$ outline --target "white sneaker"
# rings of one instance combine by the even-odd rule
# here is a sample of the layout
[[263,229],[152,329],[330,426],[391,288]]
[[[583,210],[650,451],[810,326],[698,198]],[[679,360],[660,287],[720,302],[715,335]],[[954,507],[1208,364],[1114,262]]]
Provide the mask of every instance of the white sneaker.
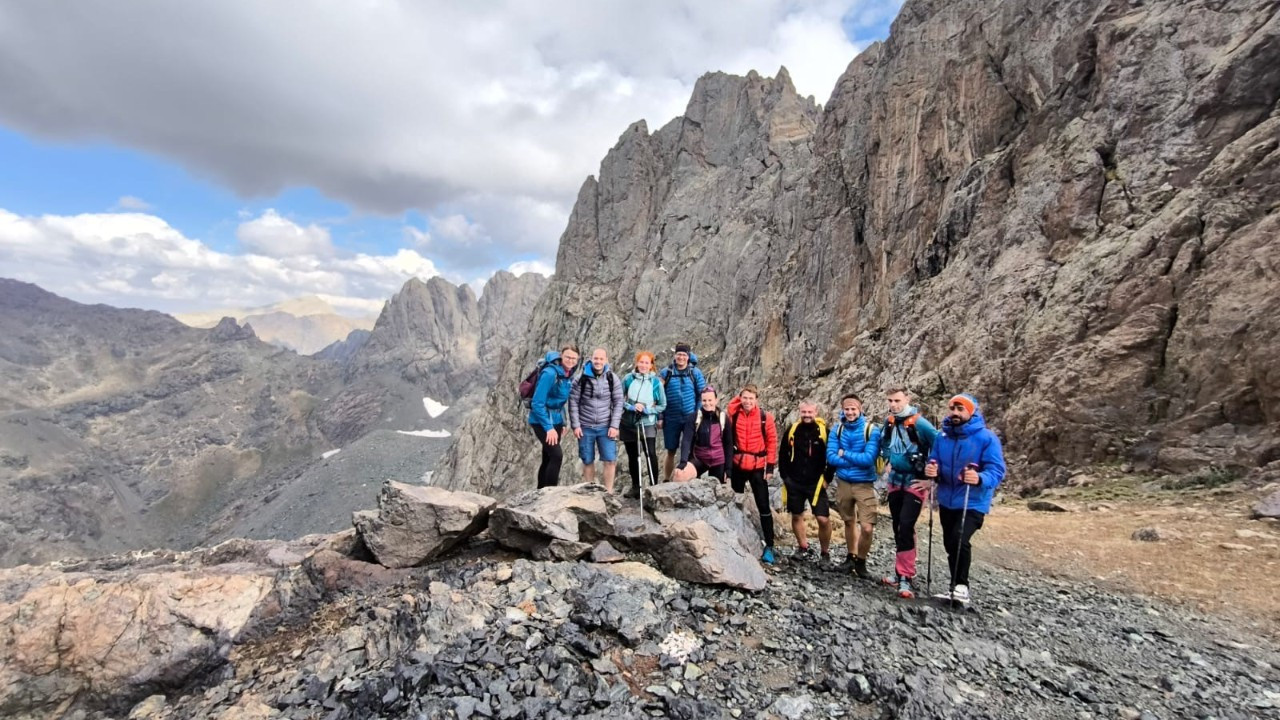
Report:
[[955,586],[952,595],[956,602],[965,603],[971,602],[970,592],[967,585],[960,584]]

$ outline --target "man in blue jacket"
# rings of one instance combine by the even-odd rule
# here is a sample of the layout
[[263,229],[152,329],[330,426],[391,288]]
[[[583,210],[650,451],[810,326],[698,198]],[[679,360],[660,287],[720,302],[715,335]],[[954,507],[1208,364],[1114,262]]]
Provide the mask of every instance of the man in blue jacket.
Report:
[[932,449],[925,475],[936,484],[936,495],[949,565],[952,591],[947,596],[958,602],[966,603],[970,601],[969,574],[971,556],[970,539],[981,526],[989,510],[994,492],[1004,478],[1006,467],[999,438],[986,426],[976,396],[966,393],[953,397],[948,404],[948,414]]
[[663,430],[664,446],[667,452],[664,467],[663,481],[669,481],[674,470],[677,454],[681,447],[681,439],[689,419],[694,417],[698,409],[702,392],[706,385],[706,381],[700,369],[696,367],[697,360],[688,343],[677,343],[671,365],[660,371],[659,377],[662,382],[667,400],[667,405],[660,423]]
[[842,416],[840,424],[827,436],[827,465],[833,469],[836,483],[836,506],[843,520],[847,552],[845,560],[836,568],[843,572],[851,572],[861,579],[869,579],[871,575],[866,568],[866,560],[871,548],[873,528],[878,511],[878,500],[874,486],[877,476],[875,468],[881,436],[881,429],[862,414],[862,405],[858,395],[848,394],[841,400]]
[[558,485],[563,455],[559,440],[564,427],[564,410],[571,391],[571,380],[580,356],[577,345],[567,344],[558,352],[548,352],[544,359],[545,365],[539,374],[531,400],[527,421],[539,441],[541,449],[541,461],[537,476],[538,488]]

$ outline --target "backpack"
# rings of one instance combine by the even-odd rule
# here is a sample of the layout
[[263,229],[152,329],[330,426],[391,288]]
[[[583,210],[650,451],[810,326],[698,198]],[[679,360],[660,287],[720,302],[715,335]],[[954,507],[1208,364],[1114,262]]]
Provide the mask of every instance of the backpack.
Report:
[[[927,453],[929,449],[922,445],[915,424],[922,415],[918,412],[902,421],[902,427],[904,427],[911,443],[916,447],[918,451]],[[877,455],[882,455],[890,440],[892,429],[895,425],[896,418],[890,414],[883,428],[879,451]]]
[[[827,427],[825,421],[818,417],[815,421],[819,429],[819,436],[825,452],[825,447],[827,439]],[[791,426],[787,434],[787,440],[791,450],[791,460],[794,461],[794,435],[796,430],[800,423],[795,421]],[[837,435],[841,434],[838,429]]]
[[[586,382],[591,379],[584,372],[580,375],[579,384],[579,391],[582,396],[587,397],[587,388],[591,387],[592,397],[594,396],[594,384]],[[607,380],[611,397],[615,388],[614,374],[612,371],[607,371]],[[536,383],[536,375],[535,380]]]
[[693,386],[695,398],[695,406],[701,393],[704,388],[699,388],[696,378],[693,373],[694,370],[697,366],[697,358],[695,354],[690,354],[689,362],[685,370],[678,370],[675,366],[674,361],[664,368],[662,373],[660,373],[664,392],[669,393],[669,385],[671,378],[676,376],[689,378],[689,380]]
[[[881,443],[878,447],[874,462],[874,471],[877,476],[883,475],[889,466],[889,462],[888,458],[884,457],[881,451],[883,449],[884,437],[882,433]],[[868,417],[864,423],[864,442],[869,442],[870,436],[875,425]],[[842,436],[844,424],[842,418],[836,432],[838,444]],[[908,432],[914,431],[914,424]]]
[[[533,369],[524,379],[519,385],[519,394],[522,404],[527,408],[530,406],[532,397],[535,391],[539,377],[542,372],[549,364],[544,356],[540,358]],[[558,359],[552,362],[558,362]]]

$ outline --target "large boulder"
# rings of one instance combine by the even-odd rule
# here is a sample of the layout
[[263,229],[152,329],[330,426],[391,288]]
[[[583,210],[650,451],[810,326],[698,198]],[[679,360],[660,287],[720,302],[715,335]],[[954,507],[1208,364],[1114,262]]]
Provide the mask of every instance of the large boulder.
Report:
[[320,594],[299,564],[312,547],[299,543],[238,541],[190,553],[152,553],[121,556],[67,565],[23,566],[0,571],[0,627],[6,628],[0,648],[0,717],[40,715],[79,706],[127,709],[132,703],[159,690],[179,687],[196,677],[204,676],[225,662],[233,645],[312,609]]
[[606,492],[603,486],[594,484],[581,484],[567,487],[555,486],[524,492],[500,502],[490,515],[489,531],[494,540],[507,547],[528,553],[537,559],[576,560],[590,553],[595,542],[609,538],[614,532],[614,518],[621,506],[620,500]]
[[469,492],[454,492],[435,487],[411,485],[388,480],[381,489],[378,511],[360,511],[353,514],[353,521],[365,545],[381,565],[391,568],[412,567],[440,556],[464,540],[487,528],[490,512],[496,505],[494,498]]
[[647,489],[648,506],[661,529],[665,540],[648,548],[665,573],[675,578],[699,583],[725,585],[753,591],[764,589],[767,578],[757,559],[764,542],[758,529],[736,500],[731,488],[714,481],[697,480],[687,483],[668,483]]
[[1280,518],[1280,491],[1275,491],[1253,507],[1253,518]]

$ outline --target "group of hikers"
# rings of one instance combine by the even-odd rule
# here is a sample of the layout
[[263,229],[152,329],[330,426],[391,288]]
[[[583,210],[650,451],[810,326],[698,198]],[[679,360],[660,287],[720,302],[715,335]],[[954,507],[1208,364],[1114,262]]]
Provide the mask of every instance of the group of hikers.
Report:
[[[827,566],[871,580],[867,562],[881,499],[876,484],[883,479],[897,549],[893,571],[881,581],[896,588],[899,597],[912,598],[917,593],[916,523],[925,507],[937,508],[951,579],[948,597],[959,603],[969,603],[970,539],[982,525],[1006,469],[1000,440],[985,424],[976,396],[965,392],[950,398],[940,429],[931,424],[911,401],[906,387],[889,387],[884,395],[889,409],[882,425],[864,414],[862,398],[850,392],[840,399],[840,417],[830,429],[812,400],[799,402],[797,419],[780,437],[774,416],[759,406],[757,386],[746,383],[721,410],[722,394],[707,382],[689,345],[680,343],[667,366],[657,371],[654,352],[637,352],[633,370],[620,378],[610,367],[606,349],[596,348],[578,373],[581,354],[573,343],[547,354],[521,386],[521,394],[529,400],[528,421],[541,447],[538,488],[558,484],[562,460],[561,440],[566,424],[577,441],[585,482],[595,482],[596,460],[602,464],[601,485],[613,493],[619,439],[626,450],[631,483],[625,497],[637,498],[644,482],[687,481],[705,475],[730,485],[741,496],[749,487],[759,513],[765,546],[760,560],[768,565],[777,562],[768,480],[777,472],[782,479],[782,502],[790,516],[797,544],[792,560],[815,559],[803,515],[811,510],[818,527],[819,558]],[[831,558],[830,506],[833,502],[844,523],[846,554],[837,564]],[[656,439],[661,432],[665,457],[660,475]]]

